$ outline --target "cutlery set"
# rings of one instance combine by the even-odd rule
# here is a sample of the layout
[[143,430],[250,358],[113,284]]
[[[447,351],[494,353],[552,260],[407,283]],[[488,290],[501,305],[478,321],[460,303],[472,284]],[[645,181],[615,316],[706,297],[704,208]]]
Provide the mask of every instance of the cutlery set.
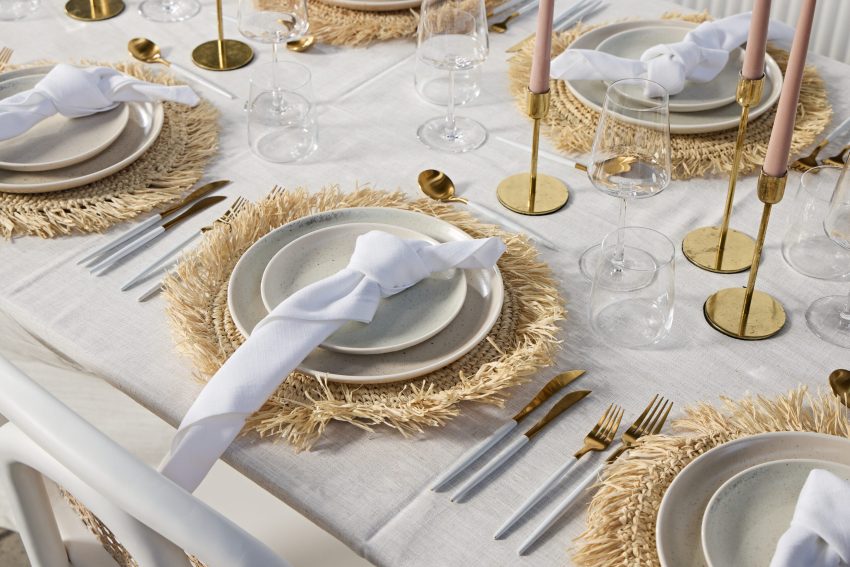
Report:
[[[606,457],[605,461],[577,482],[518,547],[518,554],[523,555],[549,530],[600,475],[605,465],[613,462],[626,451],[634,447],[640,438],[660,433],[674,404],[656,394],[642,412],[621,436],[619,446]],[[501,539],[540,502],[566,478],[573,467],[588,453],[606,451],[612,444],[624,415],[624,408],[611,403],[585,437],[581,447],[543,482],[502,524],[494,534],[494,539]],[[441,491],[515,429],[533,412],[561,390],[584,374],[584,370],[574,370],[557,375],[546,384],[534,398],[511,419],[482,441],[470,449],[430,484],[431,491]],[[495,475],[503,465],[553,420],[590,394],[590,390],[577,390],[566,394],[533,426],[493,457],[454,491],[449,499],[454,503],[466,497],[485,480]]]
[[813,148],[812,152],[807,156],[798,159],[791,164],[791,167],[797,171],[804,172],[820,165],[832,165],[840,167],[844,165],[847,158],[847,154],[850,149],[850,144],[844,146],[839,153],[831,157],[826,158],[819,162],[818,157],[821,151],[831,143],[839,139],[846,138],[847,131],[850,130],[850,117],[840,124]]

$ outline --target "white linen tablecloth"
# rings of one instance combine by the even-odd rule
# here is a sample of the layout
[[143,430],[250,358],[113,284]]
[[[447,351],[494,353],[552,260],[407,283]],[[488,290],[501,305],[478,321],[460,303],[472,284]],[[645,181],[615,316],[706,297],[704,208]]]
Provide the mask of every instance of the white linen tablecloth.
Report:
[[[557,369],[583,368],[589,371],[576,385],[594,392],[542,435],[498,478],[461,505],[426,489],[436,474],[511,416],[556,369],[541,372],[536,383],[515,389],[506,409],[468,403],[454,422],[408,441],[386,428],[368,433],[348,425],[333,424],[312,452],[297,454],[284,444],[241,438],[226,455],[227,461],[379,566],[540,566],[565,564],[567,546],[583,529],[583,512],[573,510],[529,556],[517,558],[515,547],[543,516],[539,510],[506,539],[496,542],[491,536],[507,515],[574,450],[609,402],[624,404],[630,421],[656,391],[682,405],[723,395],[740,396],[747,392],[778,393],[800,384],[823,385],[830,370],[847,365],[849,352],[819,340],[808,331],[802,315],[810,302],[823,295],[847,293],[850,283],[821,282],[796,273],[781,259],[780,246],[800,176],[791,172],[785,200],[773,210],[758,287],[777,296],[789,312],[788,326],[778,337],[762,342],[737,341],[718,334],[705,323],[701,309],[705,298],[719,288],[746,285],[747,273],[723,276],[700,271],[678,256],[676,317],[671,337],[657,348],[637,351],[613,347],[591,333],[585,313],[589,286],[578,273],[579,253],[615,227],[618,201],[594,189],[584,175],[565,164],[544,138],[539,169],[568,181],[572,191],[569,206],[552,216],[513,218],[547,235],[561,250],[541,252],[560,278],[570,310]],[[459,156],[428,151],[414,136],[419,123],[445,110],[420,101],[413,86],[414,42],[398,40],[364,49],[317,48],[310,52],[283,56],[309,65],[319,100],[320,148],[304,163],[286,166],[267,163],[252,155],[247,145],[243,100],[230,101],[197,87],[222,110],[221,155],[210,165],[206,179],[234,179],[224,193],[258,199],[275,184],[318,188],[337,183],[348,189],[365,182],[417,196],[416,175],[424,168],[441,168],[453,178],[462,196],[497,209],[495,189],[502,177],[527,169],[529,154],[510,143],[530,147],[531,123],[518,111],[507,89],[505,49],[535,29],[533,15],[518,21],[507,34],[491,36],[491,54],[483,69],[482,97],[457,112],[485,123],[491,137],[482,149]],[[120,293],[119,284],[174,243],[223,212],[226,203],[176,228],[176,234],[105,276],[95,279],[75,263],[82,253],[132,226],[125,223],[106,234],[45,240],[31,237],[0,243],[0,308],[58,351],[113,384],[175,426],[200,390],[188,360],[175,351],[161,298],[139,305],[135,293]],[[143,35],[158,41],[172,60],[189,66],[192,47],[215,36],[214,2],[205,0],[199,17],[180,24],[155,24],[136,14],[136,1],[119,17],[99,23],[81,23],[65,17],[60,3],[46,2],[36,16],[18,23],[0,22],[0,43],[16,48],[14,62],[71,56],[106,61],[125,57],[127,40]],[[679,242],[688,229],[720,222],[727,179],[717,178],[675,182],[659,196],[630,205],[629,224],[654,227]],[[837,123],[850,114],[850,66],[811,55],[829,86]],[[754,194],[755,176],[740,179],[732,227],[755,235],[762,206]],[[654,18],[674,6],[668,3],[615,1],[592,21],[634,16]],[[230,73],[199,72],[245,98],[252,66]],[[258,61],[270,60],[270,46],[255,44]],[[596,465],[599,457],[588,459],[575,478]],[[225,22],[226,36],[239,37],[234,23]],[[235,15],[235,2],[225,3],[226,14]],[[570,3],[558,0],[556,14]]]

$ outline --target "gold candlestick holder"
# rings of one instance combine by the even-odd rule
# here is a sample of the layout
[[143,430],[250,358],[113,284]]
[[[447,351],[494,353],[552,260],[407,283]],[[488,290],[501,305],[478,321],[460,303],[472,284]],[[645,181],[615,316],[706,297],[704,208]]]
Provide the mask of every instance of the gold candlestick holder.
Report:
[[735,273],[747,270],[752,265],[753,251],[756,243],[751,237],[739,231],[729,228],[739,167],[747,129],[750,108],[760,102],[763,93],[764,75],[757,79],[749,79],[740,75],[735,98],[741,107],[741,113],[722,222],[720,227],[704,227],[693,230],[686,235],[682,245],[683,253],[690,262],[705,270],[717,273]]
[[253,58],[254,54],[252,48],[244,42],[224,38],[222,4],[222,0],[216,0],[218,32],[218,38],[204,43],[196,47],[192,53],[193,62],[199,67],[209,70],[220,71],[226,71],[240,68],[248,64]]
[[65,5],[66,14],[71,18],[83,21],[99,21],[108,19],[119,15],[124,9],[126,4],[121,0],[69,0]]
[[567,186],[561,181],[551,176],[537,174],[540,130],[540,122],[548,112],[551,92],[535,93],[529,90],[527,94],[527,112],[533,120],[533,135],[530,173],[520,173],[506,178],[498,185],[497,194],[500,203],[511,211],[528,215],[542,215],[552,213],[562,208],[568,202],[569,194]]
[[787,173],[781,177],[774,177],[766,174],[762,171],[758,180],[758,197],[764,204],[761,220],[752,258],[752,266],[747,287],[722,289],[708,298],[704,305],[704,314],[710,325],[722,333],[735,338],[747,340],[759,340],[768,338],[778,333],[786,323],[786,313],[781,303],[767,293],[754,290],[763,246],[772,206],[780,202],[783,197],[787,178]]

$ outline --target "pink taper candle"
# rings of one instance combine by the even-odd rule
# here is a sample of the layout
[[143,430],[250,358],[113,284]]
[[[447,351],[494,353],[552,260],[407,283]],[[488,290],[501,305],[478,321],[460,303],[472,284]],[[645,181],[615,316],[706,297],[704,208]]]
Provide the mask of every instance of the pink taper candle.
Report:
[[533,56],[529,88],[532,93],[544,93],[549,90],[550,74],[551,47],[554,5],[554,0],[540,0],[538,10],[537,29],[535,45]]
[[816,0],[804,0],[800,11],[780,98],[777,106],[777,110],[763,167],[764,173],[774,177],[784,176],[787,170],[787,164],[794,126],[801,85],[816,4]]
[[758,79],[763,76],[765,54],[768,30],[771,0],[756,0],[753,10],[750,24],[746,50],[742,68],[743,77],[749,79]]

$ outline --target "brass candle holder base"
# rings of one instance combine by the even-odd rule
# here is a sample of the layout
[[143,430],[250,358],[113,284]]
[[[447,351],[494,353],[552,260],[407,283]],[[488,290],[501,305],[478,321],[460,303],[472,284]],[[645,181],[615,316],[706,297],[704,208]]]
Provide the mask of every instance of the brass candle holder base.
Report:
[[254,54],[252,48],[247,44],[237,40],[225,39],[221,40],[211,40],[196,47],[192,53],[192,60],[197,66],[207,70],[220,71],[226,71],[240,68],[248,64],[253,58]]
[[534,201],[530,202],[529,197],[531,190],[531,182],[529,174],[523,173],[510,176],[502,181],[497,188],[497,194],[499,202],[508,209],[518,213],[530,215],[545,215],[561,209],[568,202],[569,194],[567,186],[561,181],[551,176],[539,174],[536,178],[536,185]]
[[65,5],[65,11],[68,16],[74,19],[84,21],[99,21],[109,19],[118,15],[124,10],[126,4],[121,0],[70,0]]
[[739,231],[732,229],[728,229],[722,256],[718,258],[721,227],[704,227],[692,231],[685,236],[682,245],[683,253],[688,260],[695,265],[705,270],[716,273],[736,273],[744,271],[750,268],[755,247],[755,242],[753,238]]
[[736,99],[741,108],[737,137],[724,210],[723,219],[720,227],[705,227],[694,230],[687,234],[682,245],[683,253],[690,262],[702,269],[716,273],[735,273],[747,270],[751,267],[755,244],[755,240],[743,233],[729,228],[739,167],[747,128],[750,108],[758,104],[762,97],[764,82],[764,76],[757,79],[749,79],[740,74],[736,94]]
[[758,291],[754,291],[747,316],[742,318],[742,310],[744,306],[747,288],[730,288],[720,290],[708,298],[704,305],[704,315],[711,326],[725,335],[738,339],[749,340],[762,340],[776,335],[783,327],[786,321],[786,314],[782,304],[769,294]]
[[501,182],[496,190],[500,204],[513,212],[529,215],[541,215],[553,213],[567,204],[569,193],[567,185],[554,177],[537,173],[540,130],[540,122],[548,112],[551,92],[539,93],[527,92],[527,112],[534,122],[530,172],[512,175]]

